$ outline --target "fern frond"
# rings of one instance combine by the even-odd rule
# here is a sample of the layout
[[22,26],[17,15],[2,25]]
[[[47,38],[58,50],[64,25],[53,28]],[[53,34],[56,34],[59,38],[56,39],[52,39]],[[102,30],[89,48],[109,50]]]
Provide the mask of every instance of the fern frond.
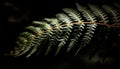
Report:
[[61,38],[60,37],[63,33],[61,29],[57,27],[60,27],[58,20],[54,18],[55,19],[51,19],[45,18],[44,20],[48,22],[46,23],[49,23],[53,28],[52,33],[53,31],[53,37],[50,38],[50,41],[47,48],[45,55],[49,55],[48,54],[51,50],[53,47],[54,46],[59,42],[57,41]]
[[120,13],[117,11],[118,10],[110,6],[106,5],[104,5],[103,8],[111,17],[112,22],[115,23],[119,23],[120,21]]
[[[31,25],[26,27],[25,28],[24,32],[20,34],[16,41],[16,45],[14,49],[11,51],[10,55],[15,56],[15,57],[24,55],[27,57],[29,57],[35,53],[38,53],[38,55],[42,55],[46,56],[48,55],[52,55],[56,56],[61,54],[79,55],[81,51],[85,48],[90,46],[90,45],[94,39],[98,39],[98,41],[105,38],[107,41],[110,31],[109,29],[112,27],[116,27],[118,28],[120,20],[120,12],[116,9],[113,7],[105,5],[101,7],[89,4],[88,5],[87,7],[79,5],[80,4],[76,3],[77,9],[69,8],[63,8],[61,13],[56,14],[55,17],[56,18],[45,18],[41,20],[43,21],[33,21]],[[101,38],[95,38],[99,36],[99,37],[102,36]],[[117,6],[119,5],[114,4]],[[103,34],[99,33],[102,32]],[[107,32],[107,33],[105,32],[106,30]],[[113,24],[110,24],[111,23]],[[106,27],[103,27],[104,26]]]
[[88,4],[88,5],[92,11],[97,17],[99,21],[99,22],[104,23],[109,23],[108,15],[100,8],[99,7],[94,5]]
[[77,10],[70,8],[63,8],[65,9],[61,9],[72,19],[72,21],[82,22],[83,21],[81,16],[80,15],[79,11],[78,13]]
[[72,30],[71,21],[68,16],[62,13],[61,14],[57,14],[56,17],[62,22],[68,23],[66,24],[67,26],[66,27],[62,27],[63,31],[64,34],[63,34],[59,40],[61,42],[58,44],[58,48],[55,54],[56,56],[58,54],[61,49],[66,43],[66,41],[68,41],[71,31],[72,32],[71,28]]
[[[85,47],[90,41],[93,36],[93,35],[95,31],[95,27],[96,29],[97,24],[87,24],[86,31],[86,32],[83,37],[81,41],[81,43],[79,48],[76,52],[75,55],[77,55],[82,48],[83,47]],[[97,20],[95,16],[95,15],[85,8],[81,6],[77,3],[76,2],[77,8],[78,10],[83,13],[83,16],[85,16],[86,20],[92,22],[96,22]]]
[[80,13],[81,11],[84,17],[85,17],[86,21],[95,22],[95,16],[90,12],[92,11],[90,11],[85,7],[82,6],[77,3],[76,4],[77,8]]
[[[71,36],[72,34],[72,38],[70,39],[70,43],[68,45],[67,52],[69,52],[74,46],[75,48],[75,46],[77,43],[79,39],[82,34],[81,32],[83,31],[85,25],[86,24],[82,23],[79,25],[73,25],[73,30]],[[84,21],[79,12],[76,10],[69,8],[64,8],[63,10],[67,15],[68,13],[68,15],[74,23],[75,20],[76,22],[80,22]]]

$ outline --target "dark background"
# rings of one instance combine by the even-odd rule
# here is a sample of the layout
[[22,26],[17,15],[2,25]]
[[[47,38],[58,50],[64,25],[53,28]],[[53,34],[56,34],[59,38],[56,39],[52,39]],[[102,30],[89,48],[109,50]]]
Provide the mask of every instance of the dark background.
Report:
[[[0,64],[12,64],[10,65],[20,64],[24,65],[25,64],[36,64],[38,63],[42,67],[46,68],[51,67],[50,69],[52,69],[52,67],[55,69],[58,65],[58,68],[57,69],[61,69],[65,68],[66,69],[70,67],[72,69],[77,69],[77,67],[84,66],[82,63],[76,61],[79,61],[75,59],[73,60],[66,58],[66,57],[62,59],[58,58],[51,58],[51,56],[48,60],[48,57],[41,57],[33,59],[34,58],[26,59],[20,59],[19,58],[15,59],[10,57],[4,57],[6,56],[2,55],[6,53],[14,47],[15,41],[17,36],[23,31],[24,27],[28,26],[33,20],[40,20],[45,17],[52,17],[62,9],[62,8],[67,7],[75,7],[75,2],[77,2],[81,4],[87,4],[89,3],[97,5],[104,4],[110,4],[114,2],[118,2],[118,0],[54,0],[56,1],[52,0],[0,0],[0,44],[1,42],[0,47]],[[75,65],[71,64],[73,63],[77,63]],[[63,64],[62,66],[58,64]],[[56,64],[56,67],[53,65]],[[74,67],[72,68],[71,66],[72,66]],[[20,60],[16,60],[18,59],[19,59]],[[70,65],[67,65],[68,64]],[[79,65],[80,64],[82,65]],[[65,67],[66,65],[66,68]]]

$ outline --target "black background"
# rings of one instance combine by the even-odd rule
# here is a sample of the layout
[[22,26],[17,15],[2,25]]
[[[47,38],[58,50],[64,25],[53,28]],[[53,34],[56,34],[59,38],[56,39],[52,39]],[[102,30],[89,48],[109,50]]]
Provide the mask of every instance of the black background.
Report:
[[[0,0],[0,44],[1,42],[0,47],[0,64],[9,64],[13,66],[16,64],[24,65],[25,64],[39,64],[40,66],[35,65],[40,68],[42,67],[47,68],[52,67],[49,69],[56,69],[58,64],[58,67],[57,69],[67,69],[67,68],[72,69],[77,69],[77,67],[79,68],[83,66],[80,62],[76,62],[79,61],[75,59],[73,60],[66,58],[62,58],[64,59],[56,58],[58,59],[51,57],[44,57],[25,59],[18,59],[20,58],[15,59],[11,57],[6,57],[2,54],[6,53],[14,47],[14,45],[16,38],[20,32],[22,32],[24,27],[28,26],[33,20],[40,20],[45,17],[51,17],[53,16],[63,8],[66,7],[73,7],[75,6],[75,2],[77,2],[81,4],[86,4],[91,3],[96,5],[105,4],[110,4],[114,2],[119,2],[116,0],[54,0],[56,1],[52,0]],[[59,64],[63,64],[63,67],[66,66],[68,67],[64,68],[60,65]],[[73,63],[77,63],[75,65],[71,64]],[[56,67],[54,66],[56,63]],[[69,65],[66,65],[67,64]],[[82,65],[79,65],[80,64]]]

